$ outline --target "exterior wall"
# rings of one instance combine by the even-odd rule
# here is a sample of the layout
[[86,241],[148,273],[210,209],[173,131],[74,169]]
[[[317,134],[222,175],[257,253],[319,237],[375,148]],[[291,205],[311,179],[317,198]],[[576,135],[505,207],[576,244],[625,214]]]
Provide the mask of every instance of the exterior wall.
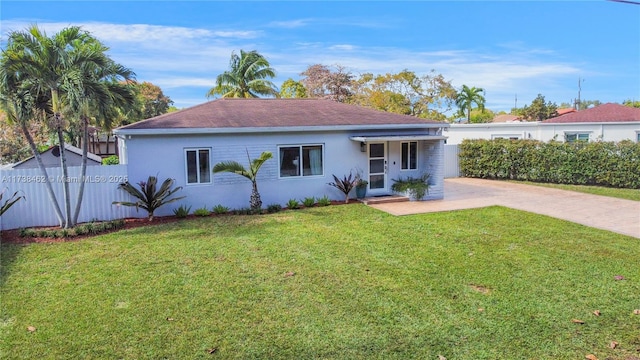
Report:
[[[235,209],[248,207],[252,183],[238,175],[226,173],[212,175],[212,182],[208,184],[186,184],[186,171],[185,148],[211,148],[210,170],[217,162],[235,160],[247,166],[247,150],[252,159],[257,157],[264,151],[271,151],[274,156],[263,165],[258,175],[258,187],[265,207],[271,204],[285,205],[289,199],[301,199],[312,196],[318,198],[325,195],[334,200],[342,200],[344,196],[340,191],[326,184],[333,181],[332,174],[341,177],[352,171],[368,171],[368,152],[361,152],[360,143],[349,139],[350,136],[376,136],[376,132],[360,133],[338,132],[243,134],[172,135],[168,136],[126,136],[125,141],[119,141],[122,158],[129,164],[129,180],[133,183],[146,179],[150,175],[157,175],[160,182],[169,177],[174,178],[177,186],[184,187],[175,196],[187,196],[182,200],[158,211],[157,215],[170,215],[173,208],[182,205],[191,206],[193,210],[203,207],[211,208],[219,204]],[[323,176],[279,178],[279,146],[323,144]],[[420,168],[414,175],[430,172],[434,191],[429,197],[436,197],[443,183],[442,140],[438,141],[420,141],[419,149],[433,151],[433,154],[419,153]],[[388,164],[396,163],[389,170],[388,183],[399,174],[400,160],[400,145],[390,141],[388,145]]]
[[547,142],[552,140],[563,141],[566,133],[589,133],[589,141],[605,141],[618,142],[624,140],[636,141],[640,132],[640,123],[636,122],[614,123],[552,123],[527,122],[523,123],[504,123],[474,124],[452,124],[450,128],[445,128],[443,135],[448,137],[447,144],[459,144],[465,139],[492,139],[497,136],[504,137],[516,137],[520,139],[533,139]]

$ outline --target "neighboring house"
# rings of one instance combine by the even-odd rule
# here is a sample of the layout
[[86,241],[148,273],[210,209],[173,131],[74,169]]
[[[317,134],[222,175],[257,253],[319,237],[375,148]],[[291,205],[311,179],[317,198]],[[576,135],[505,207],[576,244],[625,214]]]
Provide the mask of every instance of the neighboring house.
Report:
[[494,123],[507,123],[518,122],[522,122],[522,118],[517,115],[503,114],[495,117],[494,118],[491,122]]
[[105,158],[114,155],[118,155],[118,146],[116,137],[97,128],[90,126],[89,129],[88,148],[90,152],[101,157],[101,158]]
[[551,140],[564,141],[607,141],[618,142],[624,140],[640,142],[640,109],[625,106],[613,103],[608,103],[584,110],[568,112],[562,115],[540,122],[503,123],[465,124],[452,124],[450,128],[444,130],[444,135],[448,137],[447,144],[459,144],[465,139],[495,139],[499,138],[518,139],[533,139],[546,142]]
[[[233,160],[248,166],[248,154],[253,160],[264,151],[273,152],[273,158],[265,163],[258,174],[258,186],[264,205],[276,204],[285,205],[288,200],[327,196],[335,200],[343,199],[344,195],[327,183],[334,181],[333,174],[341,178],[351,172],[360,172],[363,178],[369,182],[367,196],[388,195],[394,178],[430,174],[430,189],[426,199],[443,199],[444,166],[443,161],[444,138],[441,131],[450,124],[432,121],[324,100],[312,99],[220,99],[118,128],[114,132],[119,139],[121,163],[128,164],[128,178],[133,183],[146,180],[149,175],[157,175],[161,181],[166,178],[174,178],[183,189],[179,194],[188,196],[181,203],[197,208],[204,207],[211,208],[218,204],[233,208],[248,208],[251,183],[243,177],[230,173],[212,174],[212,167],[219,162]],[[167,215],[172,209],[162,209]]]
[[[49,168],[52,167],[60,167],[61,165],[59,145],[55,145],[40,153],[40,156],[45,167]],[[74,146],[65,143],[66,157],[66,162],[68,167],[77,166],[81,166],[82,162],[82,150]],[[17,163],[12,166],[13,169],[21,169],[38,168],[38,164],[34,156]],[[87,165],[90,166],[103,164],[100,157],[88,152],[87,157]]]

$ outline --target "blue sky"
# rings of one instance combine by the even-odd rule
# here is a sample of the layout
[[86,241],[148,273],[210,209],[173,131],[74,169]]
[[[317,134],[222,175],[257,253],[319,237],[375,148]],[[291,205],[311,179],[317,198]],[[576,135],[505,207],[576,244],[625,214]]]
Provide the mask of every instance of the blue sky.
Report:
[[207,101],[205,94],[214,84],[215,76],[228,68],[231,51],[256,50],[266,56],[279,75],[273,82],[279,86],[286,78],[300,79],[300,73],[312,64],[341,65],[356,75],[367,72],[378,74],[408,69],[422,75],[434,69],[459,89],[463,84],[485,88],[486,108],[496,111],[512,109],[517,95],[517,106],[528,104],[539,94],[558,104],[571,101],[578,96],[578,79],[583,78],[581,99],[620,102],[627,99],[640,100],[640,6],[607,1],[531,1],[469,2],[455,1],[333,2],[199,1],[50,1],[42,2],[1,0],[0,5],[2,44],[10,30],[22,30],[35,23],[50,35],[69,25],[80,25],[109,46],[111,58],[135,71],[138,81],[149,81],[160,86],[180,109]]

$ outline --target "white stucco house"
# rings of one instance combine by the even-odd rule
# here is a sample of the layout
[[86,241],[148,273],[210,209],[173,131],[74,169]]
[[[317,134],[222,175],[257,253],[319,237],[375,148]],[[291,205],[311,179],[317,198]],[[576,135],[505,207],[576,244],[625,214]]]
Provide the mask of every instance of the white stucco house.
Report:
[[467,139],[495,139],[499,138],[516,139],[533,139],[546,142],[551,140],[566,141],[584,140],[589,141],[607,141],[618,142],[624,140],[640,142],[640,109],[625,106],[613,103],[607,103],[588,109],[568,113],[540,122],[510,122],[471,124],[452,124],[450,128],[444,129],[444,134],[448,137],[447,144],[458,144]]
[[[443,131],[449,124],[318,99],[218,99],[180,111],[166,114],[116,129],[121,163],[127,164],[129,181],[133,183],[144,180],[150,175],[157,175],[160,181],[171,176],[183,190],[176,194],[187,196],[181,203],[196,208],[205,207],[210,208],[219,204],[232,208],[247,208],[251,189],[250,181],[230,173],[212,174],[215,163],[232,160],[248,165],[247,152],[252,159],[257,157],[264,151],[273,152],[273,158],[264,164],[258,175],[258,185],[264,205],[276,204],[285,205],[288,200],[327,196],[335,200],[343,199],[344,195],[326,183],[333,182],[332,173],[339,177],[358,171],[369,182],[367,196],[391,195],[390,186],[395,178],[430,174],[430,189],[426,199],[441,199],[444,195],[444,140]],[[167,215],[172,209],[161,209]]]

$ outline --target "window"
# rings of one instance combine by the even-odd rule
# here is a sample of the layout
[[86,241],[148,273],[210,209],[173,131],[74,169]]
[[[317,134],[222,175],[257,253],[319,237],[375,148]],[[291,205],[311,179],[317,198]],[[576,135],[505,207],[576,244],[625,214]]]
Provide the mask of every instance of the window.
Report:
[[500,139],[517,140],[521,139],[521,137],[520,135],[512,134],[504,134],[502,135],[491,135],[492,140]]
[[323,175],[323,145],[295,145],[293,146],[283,146],[279,147],[280,177],[320,176]]
[[640,131],[636,133],[636,141],[640,143]]
[[211,183],[210,154],[210,149],[185,149],[186,163],[186,170],[187,184],[194,184]]
[[589,140],[589,133],[565,133],[565,141],[568,142],[584,141],[588,142]]
[[416,140],[411,142],[401,142],[401,170],[417,170],[417,144]]

